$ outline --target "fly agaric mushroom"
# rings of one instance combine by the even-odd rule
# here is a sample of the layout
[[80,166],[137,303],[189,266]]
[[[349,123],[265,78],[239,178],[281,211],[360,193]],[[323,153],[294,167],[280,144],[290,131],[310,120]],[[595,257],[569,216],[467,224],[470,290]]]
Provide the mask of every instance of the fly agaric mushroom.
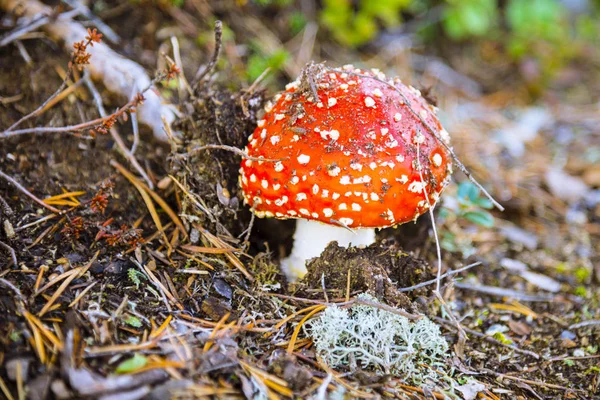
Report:
[[336,240],[339,245],[369,245],[375,242],[375,228],[392,227],[415,219],[436,203],[440,194],[449,181],[452,170],[451,158],[447,148],[449,137],[435,115],[435,109],[411,86],[405,86],[398,78],[390,79],[377,70],[365,71],[349,65],[339,69],[330,69],[318,64],[307,67],[299,79],[286,86],[286,91],[275,96],[275,103],[269,103],[245,150],[250,157],[242,161],[239,178],[245,201],[258,217],[298,218],[292,253],[282,263],[282,268],[291,282],[306,274],[305,260],[320,255],[329,242]]

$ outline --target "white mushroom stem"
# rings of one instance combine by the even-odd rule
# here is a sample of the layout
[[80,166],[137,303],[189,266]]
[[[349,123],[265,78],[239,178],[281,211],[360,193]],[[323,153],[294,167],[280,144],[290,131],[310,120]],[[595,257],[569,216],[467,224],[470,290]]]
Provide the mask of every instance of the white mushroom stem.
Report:
[[375,242],[375,230],[371,228],[363,228],[350,230],[346,228],[324,224],[319,222],[300,219],[297,222],[292,252],[288,257],[282,260],[281,267],[289,282],[293,282],[304,276],[307,272],[306,263],[309,259],[320,256],[322,252],[330,242],[337,241],[340,246],[349,247],[350,245],[355,246],[369,246]]

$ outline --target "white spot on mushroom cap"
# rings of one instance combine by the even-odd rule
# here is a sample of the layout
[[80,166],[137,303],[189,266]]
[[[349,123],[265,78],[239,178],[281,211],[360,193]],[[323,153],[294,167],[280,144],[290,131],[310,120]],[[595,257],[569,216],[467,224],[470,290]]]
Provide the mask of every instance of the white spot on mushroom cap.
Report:
[[413,141],[416,144],[423,144],[425,141],[425,136],[420,132],[419,132],[414,136]]
[[288,202],[288,200],[289,200],[287,196],[283,196],[279,199],[275,200],[275,205],[280,206],[281,206]]
[[350,183],[350,176],[345,175],[340,178],[340,184],[345,185],[351,184]]
[[369,108],[374,108],[375,106],[375,102],[373,98],[367,96],[365,99],[365,106]]
[[352,203],[352,210],[355,211],[359,211],[361,210],[361,206],[357,203]]
[[316,184],[314,184],[312,188],[312,193],[316,195],[317,193],[318,195],[319,190],[319,186]]
[[364,177],[355,178],[353,179],[353,183],[355,184],[368,183],[371,181],[371,177],[367,175],[362,176]]
[[273,145],[275,145],[280,141],[280,137],[276,135],[275,135],[271,137],[270,140]]
[[338,176],[341,171],[341,170],[338,166],[328,169],[328,175],[333,177]]
[[310,213],[307,209],[301,208],[303,209],[299,209],[299,212],[304,215],[310,215]]
[[338,205],[338,209],[341,210],[347,210],[347,204],[345,203],[341,203]]
[[283,163],[281,161],[277,161],[279,162],[276,162],[274,168],[276,172],[280,172],[283,171],[284,167]]
[[395,180],[403,184],[406,184],[408,181],[408,176],[406,175],[402,175],[401,178],[395,178]]
[[328,107],[332,107],[337,103],[337,99],[335,98],[329,98],[328,101]]
[[290,179],[291,184],[296,185],[299,181],[300,180],[298,176],[293,176],[291,180]]
[[340,222],[345,225],[347,226],[351,226],[354,222],[353,219],[349,218],[340,218]]
[[257,179],[255,175],[256,174],[251,174],[250,177],[250,181],[254,183],[255,181],[256,183]]
[[296,201],[300,201],[305,200],[307,199],[307,195],[306,194],[301,192],[296,195]]
[[312,215],[311,216],[314,218],[319,218],[319,214],[315,212],[314,212],[310,214]]
[[414,180],[416,181],[411,182],[408,187],[408,190],[415,193],[421,193],[425,186],[426,186],[425,182]]
[[266,121],[264,119],[260,119],[262,120],[257,121],[257,126],[260,128],[262,128],[264,125]]
[[441,166],[443,160],[441,155],[439,153],[435,153],[432,158],[433,164],[437,167]]
[[303,154],[301,154],[301,155],[297,157],[297,159],[299,163],[305,165],[306,163],[307,165],[310,160],[310,156]]
[[398,122],[402,119],[402,115],[400,113],[396,113],[394,116],[394,121],[397,122]]
[[263,179],[261,182],[261,186],[265,189],[269,188],[268,187],[268,181]]
[[298,88],[299,84],[299,81],[295,80],[295,81],[289,83],[285,86],[286,90],[294,89],[294,90]]
[[376,201],[380,200],[379,199],[379,195],[376,193],[370,193],[370,196],[371,200]]
[[340,196],[340,194],[336,192],[335,191],[332,195],[332,199],[335,200],[337,200]]
[[382,97],[383,95],[382,91],[378,88],[374,89],[373,92],[374,96],[378,97]]
[[324,210],[323,208],[323,213],[325,217],[331,217],[333,214],[333,210],[330,208],[325,208]]

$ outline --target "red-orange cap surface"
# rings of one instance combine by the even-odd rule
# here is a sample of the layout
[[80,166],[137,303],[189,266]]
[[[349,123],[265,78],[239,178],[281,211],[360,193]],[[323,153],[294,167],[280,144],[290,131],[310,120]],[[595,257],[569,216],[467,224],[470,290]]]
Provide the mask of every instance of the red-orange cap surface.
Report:
[[[255,132],[250,136],[246,151],[250,157],[279,161],[242,160],[239,178],[245,200],[259,217],[300,218],[355,228],[360,227],[389,227],[415,219],[437,201],[452,172],[451,158],[447,150],[425,125],[423,121],[444,141],[448,143],[448,135],[435,115],[435,110],[413,87],[404,85],[397,79],[389,79],[377,70],[365,71],[349,66],[336,70],[314,65],[300,79],[288,85],[286,91],[277,95],[274,104],[268,104]],[[313,97],[316,90],[318,101]]]

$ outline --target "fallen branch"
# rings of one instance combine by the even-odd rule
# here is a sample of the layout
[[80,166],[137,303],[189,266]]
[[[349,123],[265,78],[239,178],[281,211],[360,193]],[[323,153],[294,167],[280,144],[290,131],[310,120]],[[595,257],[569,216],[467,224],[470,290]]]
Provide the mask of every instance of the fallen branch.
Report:
[[[101,80],[108,90],[125,97],[130,98],[132,93],[137,93],[151,85],[151,80],[142,66],[131,60],[125,58],[114,51],[104,43],[98,43],[88,51],[92,56],[93,62],[86,67],[94,79]],[[153,131],[156,138],[167,141],[163,128],[162,116],[170,124],[175,120],[175,112],[170,106],[163,104],[163,100],[156,90],[148,90],[144,104],[137,110],[139,121],[149,126]],[[70,53],[72,44],[78,42],[87,35],[87,29],[79,22],[68,20],[52,21],[48,19],[48,23],[40,27],[56,40],[63,41],[65,47]],[[0,0],[0,10],[16,14],[17,9],[23,17],[30,20],[36,20],[43,16],[53,15],[52,8],[36,0]],[[51,130],[43,130],[39,132],[51,132]]]
[[0,170],[0,177],[4,179],[13,184],[16,188],[38,204],[54,213],[60,213],[61,211],[54,207],[45,203],[40,199],[30,192],[12,177],[6,174]]

